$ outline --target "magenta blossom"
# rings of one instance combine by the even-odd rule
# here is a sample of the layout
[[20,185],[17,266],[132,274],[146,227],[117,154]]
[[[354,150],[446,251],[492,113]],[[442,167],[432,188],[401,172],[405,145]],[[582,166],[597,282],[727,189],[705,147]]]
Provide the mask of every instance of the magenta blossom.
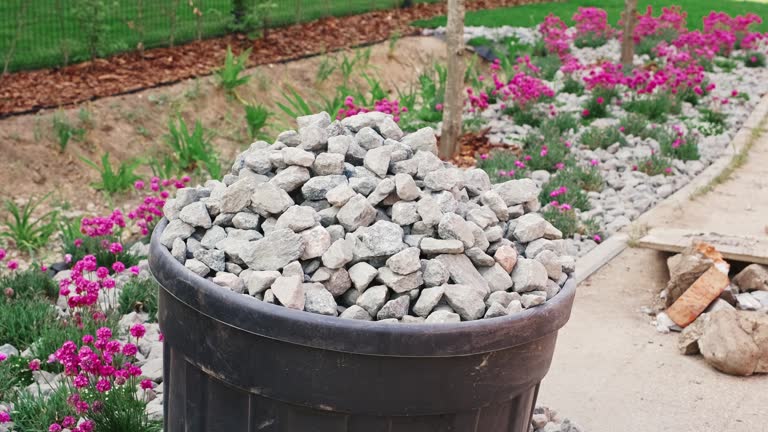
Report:
[[130,334],[136,338],[138,339],[139,338],[143,337],[146,333],[146,328],[141,324],[136,324],[130,328]]

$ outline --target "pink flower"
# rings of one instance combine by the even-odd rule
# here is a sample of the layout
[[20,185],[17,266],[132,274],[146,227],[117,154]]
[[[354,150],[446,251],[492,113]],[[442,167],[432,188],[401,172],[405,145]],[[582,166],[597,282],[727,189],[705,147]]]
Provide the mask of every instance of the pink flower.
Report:
[[672,168],[670,167],[666,167],[668,168],[664,168],[666,169],[664,170],[666,174],[671,174],[672,172]]
[[138,339],[139,338],[143,337],[146,333],[146,328],[141,324],[136,324],[130,328],[130,334],[136,338]]
[[130,272],[135,275],[139,275],[140,271],[139,267],[134,265],[129,268]]
[[123,347],[122,353],[126,356],[134,356],[136,355],[138,350],[137,349],[136,345],[130,343],[126,343]]
[[111,244],[110,243],[109,250],[111,253],[116,255],[122,252],[123,248],[122,244],[118,242],[115,242]]
[[590,165],[593,166],[597,166],[599,164],[599,160],[597,159],[594,159],[590,160]]
[[74,417],[70,416],[65,416],[62,421],[61,423],[63,427],[70,427],[74,425],[75,425],[76,421]]
[[504,170],[499,170],[497,173],[498,176],[502,176],[503,177],[507,175],[506,171]]
[[623,133],[624,131],[625,133],[625,128],[624,126],[620,126],[619,129],[619,131]]
[[735,90],[735,89],[731,92],[731,96],[733,97],[737,97],[739,94],[738,90]]
[[144,189],[145,185],[144,181],[140,180],[138,180],[134,183],[134,187],[136,190],[140,190]]
[[43,264],[43,265],[40,266],[41,273],[42,271],[43,273],[47,272],[48,268],[48,267]]
[[99,341],[107,341],[111,339],[112,337],[112,331],[110,328],[106,327],[102,327],[98,329],[97,328],[96,335]]
[[190,176],[186,175],[182,177],[182,181],[183,183],[187,183],[191,182],[191,180]]
[[18,269],[19,264],[18,263],[16,260],[12,260],[7,263],[7,268],[12,271],[14,271],[17,269]]
[[559,162],[555,164],[555,168],[558,170],[563,170],[565,168],[565,164],[561,162]]
[[0,261],[4,259],[7,255],[7,253],[5,249],[0,248]]
[[3,424],[11,422],[11,417],[9,413],[4,411],[1,411],[0,414],[0,424]]
[[76,248],[80,248],[82,246],[83,242],[83,240],[78,238],[74,240],[74,245]]
[[2,353],[0,353],[0,363],[1,363],[7,359],[8,358],[6,354]]
[[571,205],[565,203],[560,206],[560,211],[563,212],[572,210],[572,209]]
[[439,103],[435,105],[435,110],[438,111],[442,111],[444,107],[442,103]]
[[602,239],[600,235],[596,234],[593,236],[593,240],[598,243],[602,242]]
[[41,362],[39,359],[34,359],[30,361],[28,365],[30,370],[35,371],[36,371],[40,370],[40,366]]
[[48,432],[58,432],[62,431],[62,428],[59,424],[55,423],[54,423],[49,426]]
[[573,144],[569,141],[565,141],[564,145],[565,145],[566,148],[570,148],[572,145]]
[[584,117],[588,117],[590,114],[590,110],[588,109],[584,109],[581,114],[583,118]]
[[70,254],[65,254],[64,258],[65,262],[66,263],[68,264],[72,262],[72,255]]
[[487,160],[488,158],[488,154],[481,154],[480,157],[483,160]]
[[97,382],[96,387],[97,391],[98,391],[102,393],[109,391],[111,388],[111,383],[108,379],[102,378]]
[[148,379],[146,379],[141,381],[140,386],[143,390],[148,390],[154,388],[154,382]]
[[597,104],[602,105],[605,101],[603,97],[598,97],[596,100]]
[[750,61],[754,63],[757,62],[757,57],[755,56],[751,56],[750,59]]

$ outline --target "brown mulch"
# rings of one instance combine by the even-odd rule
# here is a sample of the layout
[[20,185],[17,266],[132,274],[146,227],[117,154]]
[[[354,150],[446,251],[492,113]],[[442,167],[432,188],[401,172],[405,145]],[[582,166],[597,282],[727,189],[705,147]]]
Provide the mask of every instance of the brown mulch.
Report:
[[464,133],[459,139],[459,143],[460,149],[457,155],[454,156],[451,161],[454,165],[465,168],[474,167],[476,164],[476,159],[478,155],[489,154],[494,149],[501,149],[515,153],[519,153],[521,149],[517,146],[513,146],[496,144],[491,144],[487,136],[490,128],[486,128],[478,131]]
[[[172,48],[160,48],[145,51],[143,55],[136,51],[60,68],[21,72],[0,76],[0,117],[27,112],[49,107],[56,107],[176,82],[184,79],[210,74],[221,65],[228,45],[238,52],[252,46],[253,51],[250,60],[253,65],[275,63],[388,39],[393,34],[409,35],[419,31],[409,25],[412,21],[446,14],[444,4],[420,4],[410,8],[371,12],[355,16],[326,18],[311,22],[270,30],[262,39],[251,41],[239,35],[231,35],[192,43]],[[475,0],[468,3],[468,9],[472,10],[541,2],[541,0]]]

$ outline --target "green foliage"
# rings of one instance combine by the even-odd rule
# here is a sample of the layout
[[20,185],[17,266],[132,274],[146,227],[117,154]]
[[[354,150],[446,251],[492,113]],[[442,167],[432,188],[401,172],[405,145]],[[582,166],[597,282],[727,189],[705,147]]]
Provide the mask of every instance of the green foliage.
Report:
[[70,140],[73,139],[77,141],[82,141],[84,138],[87,131],[85,128],[74,126],[67,118],[65,113],[60,110],[53,115],[52,122],[52,126],[58,142],[60,152],[64,152],[66,149]]
[[573,94],[580,96],[584,93],[584,87],[582,83],[569,75],[564,81],[562,89],[562,92],[566,93]]
[[659,94],[648,97],[638,97],[624,103],[623,107],[625,111],[632,113],[640,114],[644,116],[649,120],[655,122],[662,122],[666,121],[667,115],[673,109],[672,107],[677,101],[663,94]]
[[764,53],[756,51],[750,51],[745,54],[745,61],[744,59],[745,66],[750,68],[765,67],[766,65],[766,56]]
[[720,111],[711,110],[710,109],[703,108],[699,110],[701,116],[700,120],[704,122],[724,126],[726,126],[727,114]]
[[59,288],[57,283],[47,274],[41,271],[39,268],[34,267],[23,271],[19,271],[0,277],[0,290],[11,288],[13,291],[12,299],[33,299],[42,297],[46,297],[50,299],[57,299],[59,292]]
[[331,57],[327,56],[324,56],[318,67],[316,74],[316,83],[322,83],[326,81],[330,78],[337,68],[337,65],[333,62]]
[[437,106],[443,104],[444,100],[447,76],[447,69],[445,65],[435,64],[432,73],[426,72],[421,74],[418,79],[419,84],[416,90],[406,94],[400,93],[400,105],[408,108],[408,112],[401,114],[401,120],[400,125],[404,130],[411,131],[426,125],[436,123],[442,120],[443,112],[436,109]]
[[542,129],[551,129],[553,128],[560,132],[561,134],[572,130],[574,131],[577,130],[580,124],[579,120],[573,115],[569,113],[560,113],[553,117],[548,119],[544,121],[542,125]]
[[285,102],[276,102],[276,105],[288,116],[292,118],[314,114],[314,110],[309,105],[305,99],[299,94],[295,88],[289,85],[285,85],[287,89],[282,91],[282,95]]
[[355,51],[354,56],[351,57],[345,54],[342,56],[342,60],[339,64],[339,69],[342,74],[343,84],[346,86],[349,82],[353,74],[358,67],[363,69],[367,67],[370,61],[371,50],[369,49]]
[[562,63],[559,57],[554,55],[546,55],[548,56],[536,57],[532,58],[532,63],[540,68],[539,77],[545,80],[551,81],[560,69],[562,65]]
[[158,308],[158,291],[160,288],[157,282],[151,278],[145,279],[133,278],[124,285],[119,298],[119,312],[123,315],[133,312],[144,312],[148,313],[150,321],[156,320]]
[[134,182],[140,178],[134,172],[141,162],[137,160],[132,160],[120,163],[115,171],[109,158],[109,153],[105,153],[101,159],[101,166],[90,160],[81,156],[81,160],[99,172],[101,180],[91,184],[96,190],[100,190],[110,195],[129,190],[133,187]]
[[614,144],[626,145],[626,140],[623,135],[619,132],[618,128],[612,127],[602,128],[594,127],[590,127],[581,134],[581,143],[592,150],[599,148],[605,149]]
[[15,431],[34,432],[43,432],[48,431],[49,426],[58,420],[59,421],[66,415],[70,414],[71,409],[67,402],[67,397],[70,393],[69,389],[65,386],[57,386],[51,394],[47,396],[38,396],[25,391],[17,391],[10,400],[14,405],[14,409],[12,413]]
[[234,19],[229,23],[229,30],[233,32],[246,33],[252,39],[260,38],[262,34],[262,30],[266,29],[270,18],[279,5],[275,2],[270,0],[233,0],[233,15]]
[[562,211],[556,208],[549,207],[541,212],[542,217],[548,221],[559,230],[560,230],[565,238],[571,237],[576,234],[580,234],[584,236],[591,236],[598,233],[599,227],[597,223],[593,220],[581,221],[574,210]]
[[169,133],[164,136],[166,143],[172,152],[171,157],[176,168],[178,174],[189,172],[207,172],[210,177],[215,179],[221,177],[222,170],[218,155],[211,142],[211,135],[202,125],[201,121],[195,121],[194,129],[190,132],[184,119],[179,115],[175,122],[173,118],[169,119]]
[[[101,242],[105,241],[108,243],[119,242],[121,237],[121,232],[117,232],[112,236],[108,237],[92,238],[85,235],[80,232],[80,220],[63,221],[60,225],[60,235],[63,246],[63,250],[65,254],[71,254],[73,262],[77,262],[87,255],[94,255],[99,266],[103,266],[111,269],[112,265],[118,261],[122,262],[127,268],[138,264],[143,257],[136,256],[128,252],[128,247],[118,254],[111,253]],[[76,239],[82,243],[79,247],[75,245]]]
[[595,88],[592,92],[590,98],[584,103],[583,107],[585,111],[582,116],[585,119],[590,119],[603,118],[608,116],[608,107],[616,96],[617,94],[617,89]]
[[574,40],[574,45],[578,48],[597,48],[602,46],[607,43],[607,38],[604,36],[590,33],[579,37]]
[[526,168],[531,171],[538,170],[545,170],[551,172],[556,172],[558,163],[567,163],[571,158],[569,148],[565,146],[560,130],[553,125],[549,125],[538,130],[530,133],[523,140],[524,145],[523,150]]
[[5,201],[5,208],[8,213],[1,225],[5,228],[0,234],[0,238],[4,237],[12,240],[17,248],[24,250],[28,252],[32,252],[48,244],[50,238],[57,228],[58,212],[54,210],[45,213],[38,217],[34,216],[35,210],[51,195],[49,193],[39,200],[30,199],[22,206],[17,205],[14,201],[8,200]]
[[723,72],[730,73],[738,67],[738,63],[733,60],[725,58],[714,58],[714,65],[720,68]]
[[[524,169],[518,169],[514,163],[520,159],[517,155],[509,151],[503,150],[494,150],[484,159],[478,157],[477,167],[487,172],[492,182],[495,183],[504,182],[513,179],[519,179],[525,177],[524,173]],[[509,173],[510,171],[514,171],[510,177]]]
[[648,129],[649,122],[645,116],[639,114],[633,113],[628,113],[627,115],[621,118],[619,124],[620,128],[624,128],[622,132],[626,135],[641,136]]
[[146,408],[147,402],[136,395],[136,383],[134,378],[128,384],[121,386],[115,386],[109,393],[109,399],[107,404],[105,402],[103,411],[90,413],[90,416],[98,426],[99,430],[114,432],[134,432],[138,431],[147,432],[158,432],[162,431],[162,422],[151,420],[147,417]]
[[227,49],[224,65],[214,73],[220,85],[224,90],[231,93],[238,87],[244,85],[249,82],[251,75],[239,76],[246,68],[247,62],[251,52],[250,48],[246,50],[236,57],[233,53],[229,45]]
[[653,57],[656,55],[655,48],[662,42],[670,43],[678,37],[678,33],[675,29],[670,28],[666,29],[662,29],[660,33],[647,36],[641,39],[637,45],[636,43],[636,53],[639,55],[647,55]]
[[649,157],[644,158],[638,161],[635,165],[638,171],[642,172],[650,176],[661,175],[672,175],[671,161],[667,158],[656,154],[654,154]]
[[108,27],[106,22],[108,9],[104,0],[76,0],[73,9],[76,21],[83,36],[89,53],[92,60],[102,54]]
[[[598,169],[593,167],[588,168],[573,164],[568,164],[566,168],[558,172],[551,177],[548,183],[543,186],[539,199],[541,203],[547,203],[553,200],[563,203],[569,204],[573,207],[585,211],[591,208],[586,192],[591,191],[598,191],[602,190],[604,181]],[[565,187],[567,191],[554,197],[550,196],[552,192],[561,188]]]
[[0,400],[6,401],[10,399],[16,388],[24,388],[33,382],[31,370],[28,365],[29,359],[19,356],[12,356],[0,363]]
[[542,117],[535,110],[527,108],[522,108],[515,104],[513,104],[504,109],[504,114],[512,117],[516,125],[528,125],[535,128],[540,126],[542,122]]
[[267,121],[271,115],[271,113],[264,105],[259,104],[259,105],[244,105],[245,113],[245,119],[247,124],[249,136],[253,139],[263,139],[267,137],[263,130],[266,125]]
[[37,340],[42,331],[56,321],[56,311],[50,303],[41,299],[9,299],[4,296],[0,299],[0,340],[14,346],[21,351],[25,349]]

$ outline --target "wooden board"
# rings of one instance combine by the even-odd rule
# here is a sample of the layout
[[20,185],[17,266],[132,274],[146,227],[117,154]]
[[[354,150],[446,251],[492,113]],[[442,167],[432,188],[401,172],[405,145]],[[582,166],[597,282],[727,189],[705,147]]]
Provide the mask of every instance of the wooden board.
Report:
[[751,263],[768,264],[768,238],[743,237],[726,235],[710,232],[700,232],[686,229],[654,228],[637,243],[641,247],[670,252],[679,253],[691,245],[694,240],[700,240],[711,244],[727,259]]

